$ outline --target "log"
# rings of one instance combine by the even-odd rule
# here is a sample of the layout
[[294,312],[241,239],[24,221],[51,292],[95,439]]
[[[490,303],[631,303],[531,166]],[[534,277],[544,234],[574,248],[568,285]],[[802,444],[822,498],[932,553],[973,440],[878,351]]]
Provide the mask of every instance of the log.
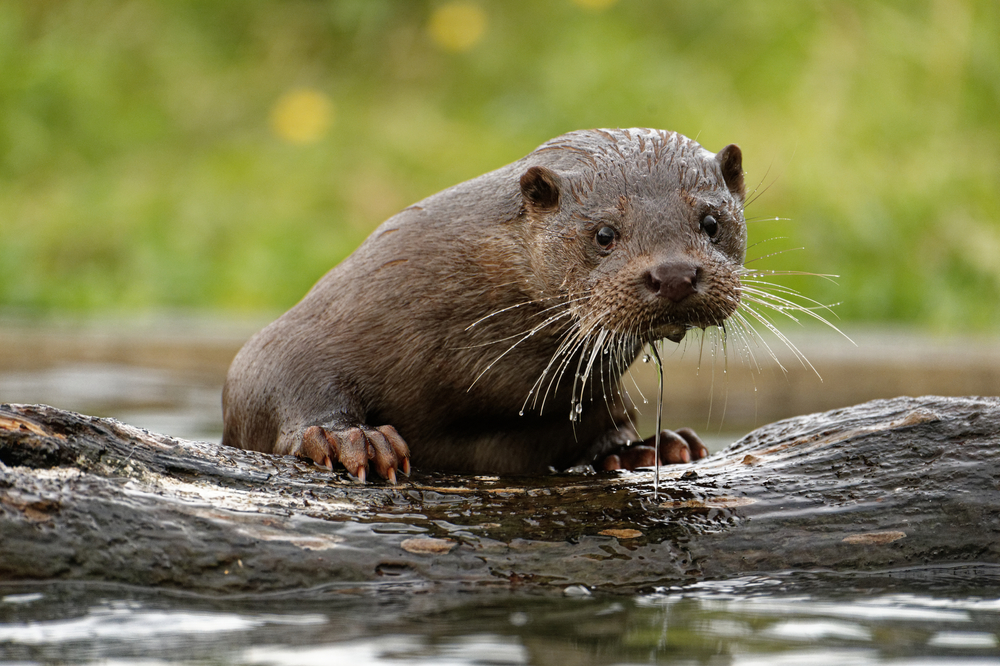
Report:
[[696,463],[661,468],[659,493],[654,495],[652,472],[566,473],[535,477],[454,476],[416,470],[396,486],[375,482],[360,486],[346,475],[298,460],[165,437],[112,420],[81,415],[41,405],[0,405],[0,580],[91,580],[217,594],[256,593],[326,586],[338,589],[468,587],[640,591],[746,574],[797,571],[874,573],[950,567],[997,576],[1000,555],[1000,399],[924,397],[874,401],[846,409],[788,419],[758,429],[720,453]]

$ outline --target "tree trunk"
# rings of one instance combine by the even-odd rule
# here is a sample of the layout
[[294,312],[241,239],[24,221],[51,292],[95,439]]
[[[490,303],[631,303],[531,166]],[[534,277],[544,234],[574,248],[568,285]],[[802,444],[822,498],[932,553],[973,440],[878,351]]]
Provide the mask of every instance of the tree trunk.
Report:
[[112,420],[78,415],[44,406],[0,405],[0,580],[98,580],[210,593],[263,592],[327,585],[354,587],[377,583],[421,587],[447,583],[474,586],[581,586],[627,591],[744,574],[808,569],[870,572],[938,565],[1000,565],[1000,398],[924,398],[870,402],[856,407],[782,421],[757,430],[719,454],[698,463],[661,468],[659,495],[654,497],[652,473],[563,474],[509,478],[456,476],[416,471],[396,487],[379,482],[362,485],[302,461],[155,435]]

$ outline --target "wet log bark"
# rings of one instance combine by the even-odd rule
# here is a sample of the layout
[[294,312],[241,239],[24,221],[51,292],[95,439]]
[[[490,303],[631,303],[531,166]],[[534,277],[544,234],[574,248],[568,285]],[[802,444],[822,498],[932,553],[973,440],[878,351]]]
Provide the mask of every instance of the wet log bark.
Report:
[[757,430],[719,454],[698,463],[661,468],[659,496],[654,496],[651,473],[561,474],[528,478],[462,477],[417,472],[394,487],[378,483],[364,485],[290,457],[276,457],[152,434],[115,421],[79,415],[44,406],[0,405],[0,580],[96,580],[209,593],[265,592],[328,585],[335,590],[382,586],[566,587],[634,591],[743,574],[801,570],[832,572],[914,571],[924,567],[964,565],[996,571],[1000,561],[1000,398],[922,398],[871,402],[848,409],[790,419]]

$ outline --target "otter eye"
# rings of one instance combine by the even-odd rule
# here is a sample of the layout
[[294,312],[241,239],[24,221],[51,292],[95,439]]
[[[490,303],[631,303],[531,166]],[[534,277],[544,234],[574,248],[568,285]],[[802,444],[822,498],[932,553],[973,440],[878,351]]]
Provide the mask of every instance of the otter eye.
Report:
[[616,232],[611,226],[602,226],[596,233],[595,238],[598,244],[604,249],[610,249],[616,238]]
[[709,214],[702,218],[700,225],[700,227],[710,238],[714,238],[717,234],[719,229],[719,224],[715,217]]

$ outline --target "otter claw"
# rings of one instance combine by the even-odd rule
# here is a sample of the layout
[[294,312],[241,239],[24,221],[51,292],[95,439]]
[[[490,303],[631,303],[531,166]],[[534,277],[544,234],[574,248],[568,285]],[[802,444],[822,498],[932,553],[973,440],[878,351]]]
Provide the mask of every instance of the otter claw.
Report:
[[297,448],[290,452],[300,457],[310,459],[317,464],[332,470],[334,461],[341,464],[363,484],[367,481],[369,464],[373,465],[375,473],[395,485],[397,481],[396,469],[400,468],[408,476],[410,469],[408,445],[392,426],[384,426],[374,429],[363,427],[334,428],[329,426],[310,426],[303,431]]
[[660,432],[660,443],[658,452],[654,449],[655,436],[626,446],[611,454],[595,465],[606,471],[621,469],[633,470],[642,467],[650,467],[654,465],[677,464],[687,463],[707,457],[708,451],[698,436],[689,428],[682,428],[676,431],[664,430]]

